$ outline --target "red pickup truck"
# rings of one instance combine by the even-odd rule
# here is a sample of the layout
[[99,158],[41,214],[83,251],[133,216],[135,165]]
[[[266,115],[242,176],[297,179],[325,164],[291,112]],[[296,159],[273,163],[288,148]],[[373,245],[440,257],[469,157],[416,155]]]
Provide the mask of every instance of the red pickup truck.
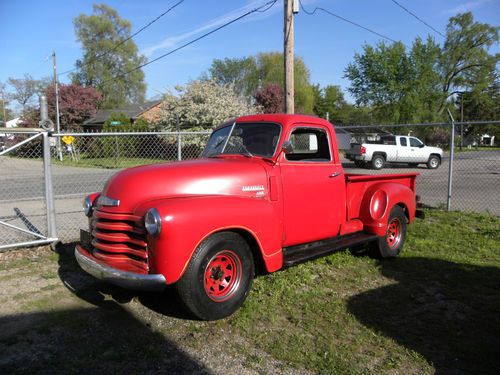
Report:
[[174,284],[180,299],[191,313],[200,319],[213,320],[229,316],[241,306],[247,296],[256,272],[271,272],[342,249],[366,246],[379,257],[396,257],[401,250],[405,240],[407,223],[411,223],[419,213],[416,209],[416,173],[381,175],[345,175],[340,161],[335,132],[331,123],[319,118],[299,115],[259,115],[241,117],[223,124],[213,131],[201,159],[136,167],[120,171],[110,178],[101,193],[92,194],[84,200],[84,212],[89,218],[89,231],[81,231],[81,243],[75,247],[76,258],[82,268],[95,277],[123,287],[139,290],[160,291],[168,284]]

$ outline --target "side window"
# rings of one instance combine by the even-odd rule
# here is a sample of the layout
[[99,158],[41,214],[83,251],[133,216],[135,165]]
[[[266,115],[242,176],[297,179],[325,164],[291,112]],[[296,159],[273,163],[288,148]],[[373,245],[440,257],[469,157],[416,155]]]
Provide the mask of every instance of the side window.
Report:
[[396,145],[396,141],[394,136],[382,136],[380,139],[382,144],[387,145]]
[[421,147],[423,145],[421,141],[415,138],[410,138],[410,146],[413,147]]
[[400,142],[401,146],[407,146],[407,139],[403,137],[400,137]]
[[325,162],[330,161],[331,157],[328,138],[326,131],[322,129],[314,128],[297,128],[292,133],[289,140],[291,141],[293,147],[293,151],[286,155],[286,159],[292,161],[302,161]]

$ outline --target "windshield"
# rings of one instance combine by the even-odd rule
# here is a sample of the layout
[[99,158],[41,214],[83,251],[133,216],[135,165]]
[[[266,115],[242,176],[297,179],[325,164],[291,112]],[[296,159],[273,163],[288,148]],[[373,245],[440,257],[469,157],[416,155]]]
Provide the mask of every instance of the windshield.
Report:
[[211,136],[203,153],[203,157],[209,157],[221,154],[241,154],[249,156],[259,156],[267,158],[271,158],[274,154],[278,143],[281,129],[280,125],[273,123],[266,123],[260,122],[258,123],[234,123],[216,130]]

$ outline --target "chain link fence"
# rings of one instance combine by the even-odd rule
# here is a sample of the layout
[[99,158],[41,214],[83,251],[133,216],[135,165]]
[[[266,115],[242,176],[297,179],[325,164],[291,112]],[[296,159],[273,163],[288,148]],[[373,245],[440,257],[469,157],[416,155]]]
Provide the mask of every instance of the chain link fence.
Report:
[[1,173],[0,194],[0,251],[8,247],[48,243],[52,241],[48,234],[49,228],[47,209],[46,180],[46,170],[43,155],[43,142],[48,141],[45,134],[39,131],[18,131],[0,134],[2,141],[2,147],[0,151],[0,169]]
[[210,132],[157,132],[153,133],[125,132],[117,133],[77,133],[53,134],[55,138],[60,138],[63,149],[61,153],[53,152],[52,159],[53,181],[58,232],[59,239],[64,242],[77,239],[79,229],[87,227],[87,219],[82,213],[81,207],[83,198],[90,193],[102,191],[105,183],[113,174],[122,169],[140,165],[169,162],[192,159],[200,157]]
[[[58,240],[65,242],[78,240],[79,229],[87,227],[87,220],[81,209],[82,199],[89,193],[101,191],[105,183],[113,174],[122,169],[139,165],[199,158],[209,136],[209,132],[101,133],[76,133],[54,134],[50,137],[39,132],[12,134],[2,137],[6,141],[0,153],[0,168],[2,175],[0,192],[0,248],[14,244],[35,243],[49,239],[50,225],[48,217],[51,208],[47,204],[47,182],[52,184],[53,199],[49,200],[55,208]],[[341,150],[342,160],[346,173],[395,173],[418,172],[417,191],[424,206],[479,212],[488,212],[500,216],[500,149],[496,137],[500,128],[500,122],[487,124],[467,123],[455,125],[453,163],[450,167],[452,125],[448,124],[424,124],[359,127],[342,127],[361,154],[361,146],[366,148],[364,156],[371,151],[384,153],[382,169],[374,169],[373,154],[371,159],[363,160],[349,159],[349,150]],[[428,166],[429,156],[425,156],[429,146],[442,148],[437,167]],[[51,166],[44,165],[43,140],[50,144]],[[57,139],[61,141],[62,151],[56,152]],[[421,146],[411,139],[421,140],[425,147]],[[302,140],[311,148],[310,140]],[[403,148],[410,155],[401,155]],[[401,137],[406,140],[406,146],[402,145]],[[416,156],[416,152],[422,152],[423,156]]]
[[452,124],[417,124],[407,125],[342,127],[342,129],[350,133],[352,137],[351,149],[343,151],[343,165],[347,173],[368,173],[372,174],[417,172],[421,175],[417,179],[417,191],[424,206],[476,212],[489,212],[495,215],[500,215],[500,149],[496,135],[500,133],[500,123],[463,123],[455,125],[453,141],[453,162],[450,166],[452,143]]

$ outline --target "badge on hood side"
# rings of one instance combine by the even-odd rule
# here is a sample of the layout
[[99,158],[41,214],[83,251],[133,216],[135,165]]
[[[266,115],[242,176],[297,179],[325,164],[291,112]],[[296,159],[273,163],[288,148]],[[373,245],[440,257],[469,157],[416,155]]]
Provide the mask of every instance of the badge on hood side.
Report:
[[245,192],[251,192],[255,191],[256,192],[260,191],[264,191],[265,189],[263,185],[252,185],[250,186],[242,186],[242,191]]

